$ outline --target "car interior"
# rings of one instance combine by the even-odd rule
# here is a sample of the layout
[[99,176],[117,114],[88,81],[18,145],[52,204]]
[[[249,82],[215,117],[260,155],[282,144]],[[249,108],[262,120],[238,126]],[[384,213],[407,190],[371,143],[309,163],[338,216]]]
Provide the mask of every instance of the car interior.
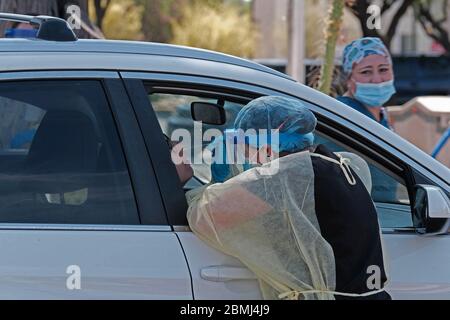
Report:
[[[36,86],[31,84],[25,88],[7,90],[3,86],[0,92],[0,97],[10,100],[0,100],[0,109],[11,101],[42,110],[42,115],[28,148],[16,150],[4,148],[1,155],[0,179],[1,183],[0,198],[0,223],[36,223],[113,224],[126,222],[130,224],[139,223],[138,215],[132,222],[126,212],[135,207],[135,203],[128,174],[124,160],[113,143],[118,143],[112,120],[105,117],[105,112],[98,109],[86,95],[83,88],[62,87],[60,92],[55,92],[55,88],[49,91],[40,84]],[[14,130],[14,123],[25,122],[19,115],[11,124],[10,130]],[[52,95],[52,100],[48,96],[50,91]]]
[[[323,125],[319,123],[316,132],[316,139],[315,144],[325,144],[332,152],[348,151],[362,156],[368,163],[372,176],[373,187],[372,192],[372,197],[376,203],[382,227],[411,227],[412,223],[410,203],[408,191],[402,178],[352,147],[345,145],[328,134]],[[181,95],[173,93],[164,96],[158,95],[158,99],[150,93],[151,103],[158,117],[163,133],[169,136],[172,132],[178,128],[192,129],[194,121],[202,121],[204,128],[218,127],[222,132],[225,127],[231,127],[237,114],[244,103],[240,105],[231,113],[220,102],[221,98],[205,101],[195,96],[189,96],[189,103],[183,100]],[[211,177],[209,164],[193,165],[194,177],[184,185],[184,192],[192,190],[210,182]],[[160,99],[166,100],[164,113],[162,117],[158,108]],[[201,149],[206,152],[205,148],[210,143],[202,141]],[[167,105],[171,105],[172,101],[172,112],[167,112]]]

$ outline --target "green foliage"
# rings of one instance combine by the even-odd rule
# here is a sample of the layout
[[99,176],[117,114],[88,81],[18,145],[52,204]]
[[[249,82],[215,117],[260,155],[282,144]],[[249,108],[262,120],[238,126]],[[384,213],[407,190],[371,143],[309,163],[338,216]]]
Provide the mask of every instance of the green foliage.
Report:
[[170,43],[196,47],[213,50],[244,57],[251,58],[254,54],[257,32],[251,18],[250,12],[241,9],[241,7],[231,3],[223,3],[217,0],[192,0],[184,5],[181,9],[181,19],[172,22],[172,33],[173,37]]
[[[139,2],[141,1],[129,0],[112,0],[105,14],[103,22],[101,27],[106,39],[129,40],[143,40],[144,37],[142,33],[142,23],[143,7]],[[91,19],[95,22],[95,9],[92,0],[89,0],[89,6]]]

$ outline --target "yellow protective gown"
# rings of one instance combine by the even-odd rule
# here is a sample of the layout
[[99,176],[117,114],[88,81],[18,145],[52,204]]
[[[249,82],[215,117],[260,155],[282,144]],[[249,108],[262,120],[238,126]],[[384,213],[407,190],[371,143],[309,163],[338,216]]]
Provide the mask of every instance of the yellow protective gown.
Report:
[[[205,242],[223,252],[239,259],[258,277],[264,299],[295,298],[288,294],[293,291],[301,291],[316,290],[333,291],[335,286],[335,264],[332,248],[321,235],[314,209],[314,173],[309,152],[302,152],[275,160],[268,164],[244,172],[224,182],[208,186],[191,204],[188,211],[188,219],[191,229]],[[333,295],[326,293],[300,295],[298,298],[311,299],[332,299]]]
[[[189,198],[188,222],[193,232],[206,243],[226,254],[236,257],[258,277],[263,297],[267,299],[334,299],[335,281],[335,262],[332,248],[322,236],[315,213],[314,194],[314,173],[310,156],[316,156],[306,151],[281,158],[260,167],[256,167],[240,174],[224,182],[206,186]],[[370,173],[367,165],[363,159],[353,154],[343,152],[341,167],[349,165],[356,172],[370,192],[371,184]],[[353,174],[347,169],[349,183],[352,183]]]

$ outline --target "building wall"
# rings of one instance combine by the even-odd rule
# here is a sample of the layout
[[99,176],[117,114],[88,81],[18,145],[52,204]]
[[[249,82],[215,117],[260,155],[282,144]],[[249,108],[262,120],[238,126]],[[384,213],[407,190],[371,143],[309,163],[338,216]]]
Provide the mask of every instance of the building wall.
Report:
[[[253,0],[253,15],[262,35],[256,54],[256,58],[287,58],[288,24],[287,26],[288,6],[289,0]],[[433,40],[426,35],[418,21],[416,21],[413,8],[409,8],[407,12],[402,18],[399,23],[396,34],[393,39],[391,45],[391,52],[395,55],[426,55],[433,54],[432,48]],[[346,9],[341,37],[339,40],[336,54],[338,59],[345,44],[361,36],[359,21]],[[317,7],[314,10],[319,13],[319,18],[326,19],[330,4],[330,0],[305,0],[306,11],[313,6]],[[402,2],[400,1],[395,2],[390,10],[386,12],[382,19],[382,33],[386,31],[393,16]],[[306,37],[306,41],[312,41],[319,44],[318,38],[323,36],[323,30],[318,30],[315,34],[308,33]],[[450,3],[449,1],[447,26],[450,34]],[[439,13],[440,7],[437,0],[433,9]],[[306,18],[307,23],[312,23],[311,19]],[[310,16],[312,12],[307,12]],[[315,58],[313,57],[307,56],[307,58]]]
[[254,0],[253,7],[253,16],[261,34],[256,53],[256,58],[286,58],[287,52],[287,22],[288,0]]
[[[418,21],[416,21],[413,8],[409,8],[406,14],[402,18],[399,23],[396,34],[393,38],[391,45],[391,53],[395,55],[425,55],[431,53],[432,41],[426,34]],[[401,3],[400,2],[395,4],[391,10],[387,12],[385,18],[386,24],[384,28],[387,29],[390,21]]]
[[[442,53],[439,51],[433,50],[433,40],[427,36],[420,23],[416,20],[413,8],[409,8],[407,12],[400,21],[395,35],[391,44],[391,52],[395,55],[432,55]],[[402,2],[400,1],[395,2],[390,10],[386,12],[382,22],[383,32],[387,32],[386,31],[393,16]],[[442,9],[439,3],[441,1],[432,2],[432,13],[436,15],[442,14]],[[446,26],[450,33],[450,1],[447,9],[448,15]]]
[[[256,53],[256,58],[281,58],[286,59],[288,55],[288,14],[289,0],[253,0],[253,17],[262,35]],[[324,34],[325,23],[330,5],[330,0],[305,0],[305,12],[306,54],[306,58],[317,58],[322,50]],[[361,36],[358,20],[346,9],[341,37],[338,40],[337,56],[342,51],[344,44]]]

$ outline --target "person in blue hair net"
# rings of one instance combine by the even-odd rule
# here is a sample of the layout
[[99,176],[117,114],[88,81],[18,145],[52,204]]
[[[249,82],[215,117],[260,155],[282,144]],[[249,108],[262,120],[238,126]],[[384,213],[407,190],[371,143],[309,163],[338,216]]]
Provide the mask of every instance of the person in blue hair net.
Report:
[[[214,161],[211,166],[212,182],[224,182],[229,178],[256,165],[262,164],[275,157],[289,152],[294,153],[312,147],[314,142],[314,132],[317,122],[316,117],[297,100],[276,96],[270,96],[252,100],[238,114],[234,123],[234,129],[225,131],[224,136],[216,140],[209,148],[212,152]],[[227,159],[227,144],[236,145],[243,132],[255,131],[243,137],[246,147],[246,156],[241,166],[237,168],[229,163],[236,163],[235,159]],[[269,132],[277,132],[277,141],[271,141],[272,136]],[[267,135],[260,135],[261,130],[267,132]],[[247,159],[255,159],[252,163]]]
[[[347,79],[347,90],[343,96],[337,98],[337,99],[381,124],[388,129],[393,130],[389,122],[388,114],[386,110],[383,106],[395,93],[394,78],[393,68],[391,55],[382,41],[376,37],[364,37],[352,42],[345,47],[343,55],[342,67]],[[374,187],[371,194],[380,201],[388,203],[397,203],[397,198],[396,192],[398,185],[394,180],[387,180],[384,174],[377,168],[371,165],[371,170]]]
[[379,38],[375,37],[365,37],[354,41],[347,45],[344,50],[342,65],[343,71],[346,76],[346,80],[347,90],[344,95],[337,98],[340,101],[378,122],[386,128],[391,129],[387,113],[383,106],[396,92],[394,84],[394,76],[391,56],[387,48]]
[[[310,166],[313,171],[312,181],[294,180],[284,182],[292,187],[286,195],[286,199],[297,196],[306,197],[300,184],[312,186],[315,212],[322,236],[330,245],[334,254],[336,279],[335,299],[391,299],[390,295],[383,289],[387,281],[381,238],[376,209],[370,194],[370,189],[364,181],[366,175],[370,175],[367,163],[360,157],[331,152],[325,145],[314,145],[314,133],[317,123],[315,115],[298,100],[277,96],[267,96],[253,100],[238,113],[233,129],[221,139],[216,140],[210,147],[213,152],[212,174],[214,182],[206,190],[206,196],[202,198],[200,209],[218,208],[217,201],[227,207],[243,203],[235,212],[236,216],[244,216],[255,207],[262,207],[258,202],[253,203],[245,190],[227,195],[234,180],[247,177],[246,186],[249,191],[264,180],[265,192],[276,197],[285,197],[277,194],[279,188],[271,189],[273,181],[258,174],[259,170],[275,162],[295,155],[310,156],[308,165],[298,167],[299,176],[311,177],[306,174]],[[218,224],[222,221],[232,220],[233,215],[222,215],[208,212],[207,225]],[[377,267],[380,287],[367,287],[371,276],[369,271],[373,266]],[[226,150],[227,146],[241,154],[244,160],[241,166],[235,164],[236,154],[230,159]],[[193,228],[197,226],[199,205],[193,202],[191,208]],[[263,135],[264,130],[271,132],[267,137]],[[359,157],[360,165],[354,166]],[[363,165],[366,171],[362,174]]]

